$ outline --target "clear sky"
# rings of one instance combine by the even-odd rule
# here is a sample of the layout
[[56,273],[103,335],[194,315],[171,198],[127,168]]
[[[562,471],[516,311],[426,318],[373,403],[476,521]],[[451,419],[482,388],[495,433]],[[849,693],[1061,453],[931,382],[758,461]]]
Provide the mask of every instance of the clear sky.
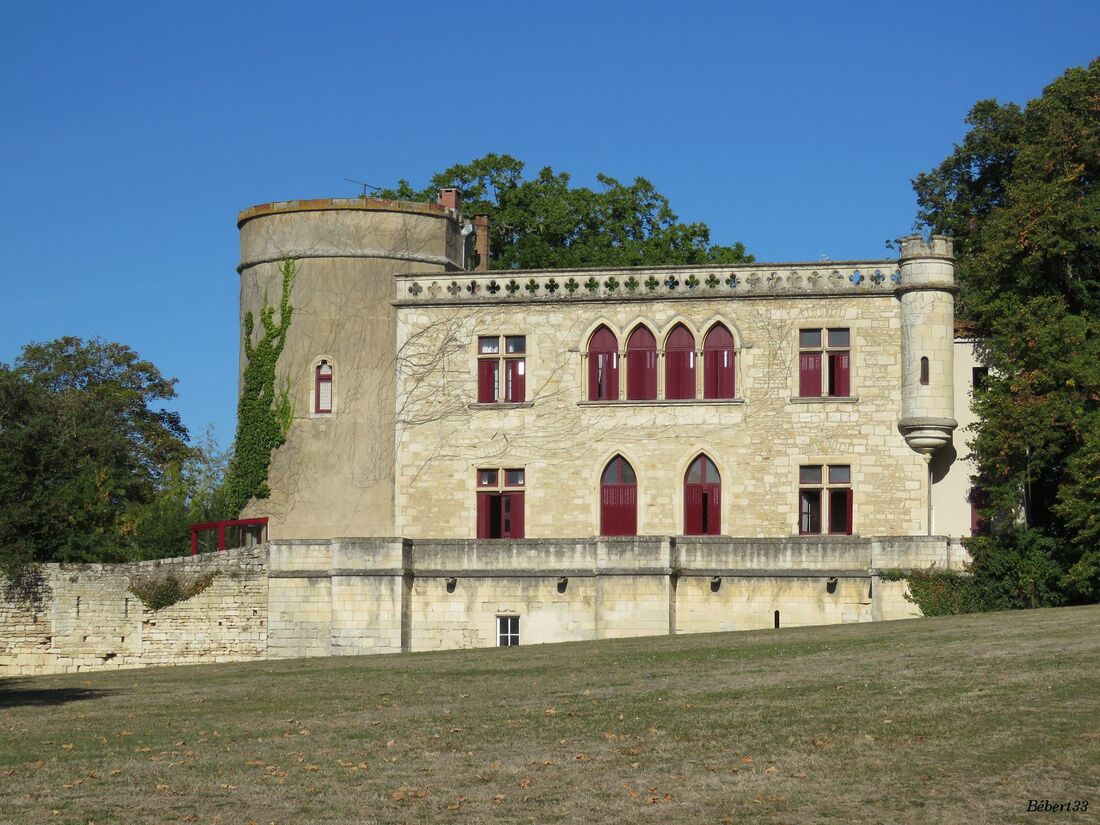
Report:
[[385,186],[403,177],[421,186],[434,171],[495,151],[571,173],[577,184],[595,185],[594,174],[650,178],[684,220],[707,222],[717,243],[741,241],[762,261],[888,257],[884,242],[911,229],[916,207],[909,179],[941,161],[965,132],[964,116],[977,99],[1026,102],[1063,71],[1100,55],[1100,2],[1055,0],[938,3],[842,2],[440,2],[70,2],[7,0],[0,4],[1,241],[0,361],[12,362],[25,342],[73,335],[125,342],[179,381],[177,408],[195,436],[211,423],[224,447],[234,432],[239,335],[236,213],[249,205],[281,199],[355,196],[360,191],[345,176]]

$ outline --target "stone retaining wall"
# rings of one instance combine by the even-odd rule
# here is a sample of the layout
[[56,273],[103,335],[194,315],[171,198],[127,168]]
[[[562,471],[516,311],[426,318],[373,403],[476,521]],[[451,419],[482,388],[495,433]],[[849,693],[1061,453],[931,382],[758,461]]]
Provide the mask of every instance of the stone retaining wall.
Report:
[[[166,560],[117,565],[45,565],[45,599],[28,603],[0,597],[0,677],[159,665],[495,646],[498,616],[519,616],[521,644],[677,633],[707,632],[918,617],[919,611],[905,599],[906,583],[880,580],[877,571],[896,568],[959,568],[962,558],[944,537],[799,537],[784,539],[643,536],[628,538],[497,541],[378,539],[290,540],[259,547]],[[212,583],[198,595],[156,612],[147,609],[129,589],[133,579],[171,572],[189,576],[215,573]]]

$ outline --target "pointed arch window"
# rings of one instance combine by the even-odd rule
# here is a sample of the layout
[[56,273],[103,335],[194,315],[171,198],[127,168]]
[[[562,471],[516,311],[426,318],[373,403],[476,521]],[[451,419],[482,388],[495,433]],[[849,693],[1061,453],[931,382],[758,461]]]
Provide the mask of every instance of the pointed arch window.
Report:
[[616,456],[606,466],[601,478],[600,501],[600,534],[604,536],[632,536],[637,534],[637,485],[635,472],[630,464],[621,456]]
[[643,326],[638,326],[628,338],[626,359],[627,379],[627,400],[655,400],[657,396],[657,357],[656,338],[650,330]]
[[588,349],[589,401],[617,401],[619,396],[618,377],[619,357],[617,340],[614,334],[605,326],[601,326],[595,331],[590,340]]
[[718,535],[721,531],[721,480],[716,465],[705,455],[700,455],[690,465],[686,474],[684,486],[685,508],[684,531],[685,535]]
[[665,398],[670,399],[692,399],[696,398],[695,385],[696,356],[694,335],[682,324],[678,324],[667,337],[665,348]]
[[721,324],[716,324],[708,333],[704,341],[703,353],[704,365],[704,399],[733,399],[735,395],[735,356],[734,339],[728,328]]
[[332,392],[333,370],[328,360],[321,360],[315,369],[315,384],[314,413],[319,414],[331,414],[333,398]]

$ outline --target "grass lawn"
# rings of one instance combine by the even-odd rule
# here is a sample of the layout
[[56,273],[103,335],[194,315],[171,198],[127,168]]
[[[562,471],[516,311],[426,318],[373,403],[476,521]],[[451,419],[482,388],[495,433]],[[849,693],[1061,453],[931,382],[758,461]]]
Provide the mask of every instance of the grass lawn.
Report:
[[[1100,819],[1100,606],[856,625],[419,654],[167,668],[0,681],[0,821],[16,823],[480,822],[897,823],[1086,822]],[[1088,813],[1028,813],[1028,799],[1091,803]]]

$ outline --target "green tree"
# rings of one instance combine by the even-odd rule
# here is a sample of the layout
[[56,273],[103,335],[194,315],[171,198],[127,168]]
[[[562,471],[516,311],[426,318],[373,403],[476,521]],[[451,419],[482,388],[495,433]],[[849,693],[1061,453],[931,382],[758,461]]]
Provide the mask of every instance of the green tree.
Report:
[[544,168],[533,178],[523,179],[524,163],[509,155],[489,154],[465,164],[454,165],[433,176],[427,187],[418,191],[402,179],[395,188],[380,192],[380,197],[407,200],[434,201],[440,188],[457,188],[463,191],[463,214],[468,218],[482,214],[490,216],[490,267],[494,269],[522,269],[752,262],[742,243],[725,246],[710,243],[710,229],[705,223],[681,223],[668,201],[648,180],[638,177],[629,185],[603,174],[596,175],[601,188],[572,187],[570,175]]
[[[1085,68],[1071,68],[1023,108],[986,99],[974,105],[967,120],[972,128],[943,164],[913,180],[919,203],[918,227],[953,235],[957,244],[960,316],[975,323],[982,338],[981,353],[991,369],[989,381],[974,397],[978,421],[972,453],[978,469],[977,484],[991,496],[987,514],[998,528],[995,538],[973,543],[975,581],[983,582],[981,602],[990,607],[1025,606],[1100,598],[1100,286],[1100,62],[1099,58]],[[1005,584],[994,598],[991,580]]]
[[126,535],[126,514],[133,506],[155,500],[172,465],[180,465],[193,455],[178,414],[154,405],[173,398],[175,380],[163,377],[155,366],[124,345],[69,337],[42,344],[28,344],[13,366],[0,365],[0,567],[9,572],[43,561],[114,561],[129,558]]

